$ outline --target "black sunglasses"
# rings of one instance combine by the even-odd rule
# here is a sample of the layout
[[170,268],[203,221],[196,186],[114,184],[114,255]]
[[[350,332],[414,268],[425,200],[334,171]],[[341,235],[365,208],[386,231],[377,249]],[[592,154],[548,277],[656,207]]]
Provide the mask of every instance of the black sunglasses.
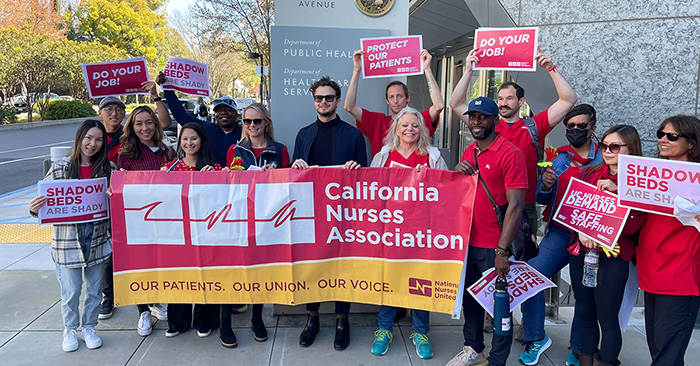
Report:
[[320,103],[325,99],[327,102],[331,103],[335,101],[336,97],[336,95],[314,95],[314,97],[313,98],[315,102]]
[[605,152],[609,149],[611,153],[618,154],[622,146],[628,146],[625,144],[620,144],[614,143],[610,144],[606,144],[603,142],[599,142],[598,145],[601,152]]
[[589,122],[581,123],[576,123],[573,122],[565,124],[565,127],[568,129],[572,129],[577,128],[583,130],[588,128]]
[[263,123],[264,119],[243,119],[243,123],[246,125],[250,125],[252,123],[257,126],[257,125],[261,125]]
[[667,140],[672,142],[677,141],[679,137],[685,137],[684,135],[677,133],[670,133],[664,132],[661,130],[657,130],[656,134],[658,139],[662,139],[665,135],[667,139]]

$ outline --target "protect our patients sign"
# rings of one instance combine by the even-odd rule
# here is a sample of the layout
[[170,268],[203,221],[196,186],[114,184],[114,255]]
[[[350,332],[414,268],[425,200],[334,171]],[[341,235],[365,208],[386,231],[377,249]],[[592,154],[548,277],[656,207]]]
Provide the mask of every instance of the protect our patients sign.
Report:
[[90,98],[97,98],[112,95],[147,94],[141,87],[142,83],[149,80],[145,58],[139,57],[130,59],[123,60],[81,65],[85,82],[89,93]]
[[618,185],[619,205],[642,211],[672,216],[674,212],[674,201],[677,195],[696,204],[700,204],[700,164],[690,162],[676,161],[627,155],[621,154],[618,159],[619,172]]
[[538,37],[539,28],[535,27],[530,28],[480,28],[475,31],[475,37],[474,46],[478,49],[476,55],[479,59],[479,62],[473,66],[473,70],[501,70],[524,71],[536,71],[536,65],[534,58],[537,53]]
[[61,224],[90,222],[109,218],[108,197],[106,193],[107,183],[107,178],[95,178],[91,179],[49,180],[38,181],[38,194],[46,196],[46,204],[38,211],[39,224]]
[[113,174],[112,186],[115,301],[120,305],[160,302],[165,303],[266,303],[297,304],[333,300],[408,307],[459,315],[461,307],[460,275],[470,232],[471,221],[476,179],[453,172],[430,169],[417,172],[413,169],[367,168],[356,170],[312,168],[305,170],[278,169],[265,171],[181,172],[139,171]]
[[361,49],[365,52],[362,57],[362,79],[371,78],[416,75],[424,73],[423,64],[420,57],[420,53],[422,49],[422,36],[406,36],[404,37],[374,38],[365,38],[361,39]]
[[167,81],[162,86],[163,90],[177,90],[190,95],[195,95],[209,97],[209,83],[208,66],[207,64],[188,59],[175,57],[170,56],[163,71]]
[[[508,292],[510,296],[510,310],[511,312],[523,302],[546,288],[555,287],[553,282],[536,270],[524,262],[516,261],[510,261],[510,270],[506,277],[508,285]],[[468,288],[468,291],[483,308],[493,317],[493,311],[494,307],[493,296],[497,274],[494,268],[491,268],[476,282]]]
[[617,195],[604,191],[600,191],[594,186],[578,179],[572,178],[553,219],[568,228],[588,236],[598,243],[610,249],[614,248],[621,233],[629,213],[630,209],[617,206]]

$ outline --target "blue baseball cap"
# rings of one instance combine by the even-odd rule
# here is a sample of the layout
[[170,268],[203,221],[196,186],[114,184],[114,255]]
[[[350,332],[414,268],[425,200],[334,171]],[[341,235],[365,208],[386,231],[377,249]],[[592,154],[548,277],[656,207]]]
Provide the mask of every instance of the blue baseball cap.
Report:
[[499,114],[497,105],[492,98],[484,97],[479,97],[474,99],[469,103],[467,112],[464,113],[464,115],[474,112],[480,112],[486,115],[496,116]]
[[233,109],[237,112],[237,107],[234,100],[231,98],[226,96],[215,100],[215,104],[213,108],[215,112],[219,107],[223,106],[227,106]]

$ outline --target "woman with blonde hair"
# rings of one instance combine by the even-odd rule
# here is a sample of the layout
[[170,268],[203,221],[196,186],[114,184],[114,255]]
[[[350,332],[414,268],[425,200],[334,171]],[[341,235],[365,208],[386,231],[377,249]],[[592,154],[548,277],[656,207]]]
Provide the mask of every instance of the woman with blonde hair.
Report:
[[239,156],[242,160],[242,165],[246,170],[251,166],[256,166],[262,168],[288,168],[290,164],[289,154],[286,146],[274,140],[274,129],[270,115],[266,107],[260,103],[253,103],[244,109],[243,116],[243,127],[241,135],[241,140],[236,144],[229,148],[227,155],[227,164],[230,168],[234,158]]

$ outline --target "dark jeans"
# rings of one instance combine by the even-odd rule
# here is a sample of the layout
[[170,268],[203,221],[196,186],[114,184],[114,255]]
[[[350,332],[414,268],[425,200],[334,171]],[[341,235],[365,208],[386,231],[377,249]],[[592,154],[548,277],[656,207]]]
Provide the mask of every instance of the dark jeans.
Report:
[[598,355],[601,361],[611,364],[615,364],[619,355],[622,345],[622,336],[619,324],[618,315],[622,302],[629,271],[629,262],[620,258],[608,257],[600,252],[597,286],[593,288],[582,286],[584,255],[583,251],[579,256],[570,255],[570,276],[576,302],[576,310],[578,314],[578,331],[581,350],[584,354],[594,355],[597,351],[600,339],[600,351]]
[[105,301],[113,305],[114,304],[113,281],[113,267],[112,258],[110,257],[105,263],[103,276],[102,277],[102,284],[103,290],[102,290],[104,301]]
[[645,293],[645,323],[648,345],[652,359],[652,366],[667,366],[684,365],[684,356],[692,334],[694,323],[700,307],[700,297],[696,296],[664,295]]
[[194,304],[194,316],[193,313],[193,304],[168,304],[168,325],[170,331],[184,332],[190,328],[190,325],[198,331],[205,332],[219,328],[219,310],[220,306],[217,304]]
[[528,204],[524,206],[524,211],[527,215],[528,217],[528,221],[531,228],[536,238],[537,236],[538,230],[539,214],[537,213],[536,204]]
[[[483,330],[484,318],[485,311],[479,304],[466,290],[470,286],[479,280],[485,270],[494,267],[495,259],[495,254],[494,249],[479,248],[470,246],[468,250],[468,255],[465,278],[465,289],[463,296],[463,303],[464,321],[463,332],[465,341],[464,345],[469,346],[479,353],[485,349]],[[492,348],[488,357],[489,365],[506,365],[512,342],[512,332],[507,336],[500,336],[494,333],[492,340]]]
[[[337,301],[335,301],[335,313],[341,315],[345,315],[349,314],[350,307],[351,303],[347,302]],[[320,307],[320,303],[307,303],[306,306],[307,311],[318,311]]]

